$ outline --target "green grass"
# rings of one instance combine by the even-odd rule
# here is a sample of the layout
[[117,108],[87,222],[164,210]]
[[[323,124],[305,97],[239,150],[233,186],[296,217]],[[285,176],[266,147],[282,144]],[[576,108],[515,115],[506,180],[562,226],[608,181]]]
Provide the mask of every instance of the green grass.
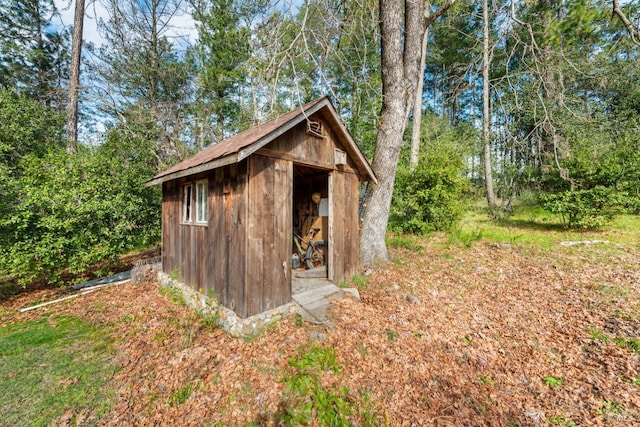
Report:
[[182,291],[178,288],[169,286],[163,286],[159,288],[159,292],[163,295],[168,296],[172,302],[178,305],[182,306],[186,306],[187,304]]
[[546,376],[542,377],[543,382],[550,387],[558,387],[562,386],[564,381],[563,378],[559,377],[549,376]]
[[367,279],[364,277],[359,275],[355,275],[352,277],[352,281],[353,285],[360,289],[364,289],[364,290],[368,289]]
[[571,426],[575,426],[576,424],[573,420],[566,418],[563,414],[559,414],[549,419],[550,423],[554,425],[558,425],[570,427]]
[[83,417],[86,424],[97,424],[100,417],[109,410],[114,394],[109,385],[109,379],[115,372],[112,362],[111,342],[104,330],[72,317],[51,317],[35,321],[15,323],[0,329],[0,411],[2,418],[0,425],[23,426],[46,426],[57,423],[61,416],[69,411],[73,412],[72,424]]
[[614,339],[614,343],[618,346],[622,348],[626,348],[630,350],[635,351],[639,356],[640,354],[640,341],[639,339],[633,338],[628,340],[624,338],[620,337]]
[[187,402],[187,401],[196,389],[203,390],[203,385],[201,381],[197,380],[198,381],[188,383],[181,387],[170,395],[169,402],[168,401],[169,406],[179,406]]
[[594,411],[601,415],[614,415],[625,414],[626,410],[622,406],[616,402],[612,400],[606,399],[602,401],[602,406]]
[[404,248],[408,250],[418,252],[424,249],[421,243],[422,239],[418,236],[409,234],[403,234],[389,233],[386,238],[386,243],[389,247],[398,248]]
[[289,359],[287,371],[282,380],[286,387],[283,395],[283,399],[276,413],[272,415],[260,414],[256,425],[270,424],[270,418],[274,425],[292,426],[314,424],[329,426],[349,426],[353,425],[351,421],[358,420],[358,425],[371,426],[381,425],[380,415],[374,410],[367,393],[359,390],[360,404],[358,404],[347,388],[335,385],[331,386],[324,386],[321,380],[328,373],[337,374],[341,372],[335,349],[330,347],[306,346],[299,348],[297,355]]
[[588,326],[587,331],[593,341],[598,340],[604,343],[608,343],[609,339],[608,335],[598,329],[597,327],[593,326]]
[[580,231],[567,229],[562,226],[560,217],[547,212],[535,205],[517,205],[511,215],[499,220],[491,219],[486,209],[478,205],[469,210],[452,232],[448,233],[449,243],[461,243],[466,246],[470,246],[475,240],[512,244],[534,244],[544,248],[555,246],[561,241],[605,240],[613,244],[638,244],[637,237],[640,233],[640,216],[634,215],[618,215],[611,224],[597,231]]

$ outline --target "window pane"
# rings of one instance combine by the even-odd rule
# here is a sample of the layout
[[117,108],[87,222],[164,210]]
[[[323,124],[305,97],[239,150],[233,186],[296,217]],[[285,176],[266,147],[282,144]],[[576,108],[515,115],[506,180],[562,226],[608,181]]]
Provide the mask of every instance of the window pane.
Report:
[[196,199],[197,208],[196,221],[199,222],[207,222],[207,182],[200,182],[196,184],[196,192],[197,190]]
[[192,222],[192,205],[191,207],[192,199],[192,186],[190,185],[184,187],[183,211],[183,222]]

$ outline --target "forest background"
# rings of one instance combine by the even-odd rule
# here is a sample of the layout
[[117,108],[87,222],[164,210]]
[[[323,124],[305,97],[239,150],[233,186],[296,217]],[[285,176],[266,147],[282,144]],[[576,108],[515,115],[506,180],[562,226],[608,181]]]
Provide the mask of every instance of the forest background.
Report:
[[[216,142],[325,94],[330,97],[365,155],[376,165],[386,92],[382,38],[385,0],[311,0],[307,1],[225,0],[97,0],[108,13],[98,21],[102,44],[83,43],[78,87],[74,90],[72,28],[62,25],[54,0],[19,0],[0,3],[0,140],[0,271],[25,285],[40,277],[59,282],[63,272],[80,273],[98,262],[115,259],[125,252],[158,243],[160,234],[160,189],[143,184],[159,171]],[[498,220],[509,214],[517,203],[535,203],[558,215],[565,227],[599,228],[618,212],[640,214],[640,124],[639,3],[595,0],[477,1],[465,0],[423,5],[425,17],[435,17],[419,35],[422,42],[421,83],[406,93],[415,96],[403,122],[404,137],[390,177],[394,195],[382,228],[420,234],[453,227],[468,204],[483,197],[493,217]],[[175,27],[176,18],[187,15],[193,20],[197,37],[182,37]],[[77,136],[68,130],[74,93],[79,97]],[[83,16],[97,3],[82,3]],[[378,175],[390,176],[385,170],[374,170]]]

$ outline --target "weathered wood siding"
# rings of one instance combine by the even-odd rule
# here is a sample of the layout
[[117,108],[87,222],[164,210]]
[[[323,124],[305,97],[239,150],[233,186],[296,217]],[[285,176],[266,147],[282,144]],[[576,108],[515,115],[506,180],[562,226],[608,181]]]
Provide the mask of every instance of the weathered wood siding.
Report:
[[314,167],[325,170],[329,173],[330,216],[329,245],[330,243],[329,279],[333,282],[349,281],[358,272],[359,252],[358,193],[358,185],[359,181],[352,159],[348,157],[346,165],[334,165],[334,148],[344,149],[337,141],[337,136],[333,130],[319,114],[309,118],[322,122],[325,136],[320,138],[309,135],[305,132],[306,128],[305,123],[297,126],[290,132],[286,133],[259,152],[273,158],[279,158],[289,160],[297,164]]
[[[245,290],[244,286],[245,272],[247,192],[246,162],[217,169],[210,173],[168,182],[163,184],[163,271],[168,274],[175,274],[179,280],[208,296],[215,296],[223,305],[232,309],[242,316],[246,311]],[[208,180],[208,225],[182,224],[182,185],[203,179]]]
[[343,281],[348,282],[357,273],[359,264],[358,191],[358,179],[356,175],[348,173],[335,172],[330,175],[329,184],[330,201],[329,222],[330,255],[329,266],[329,280],[337,284]]
[[337,138],[335,133],[321,116],[317,115],[309,118],[322,122],[325,136],[320,138],[309,135],[305,132],[306,125],[302,123],[272,142],[264,148],[258,151],[258,154],[292,161],[297,164],[314,167],[326,170],[339,170],[350,173],[355,173],[355,168],[351,159],[348,159],[348,164],[343,166],[336,166],[334,163],[334,148],[342,148],[336,143]]
[[247,303],[249,316],[283,305],[291,301],[291,282],[290,271],[292,236],[292,203],[293,165],[291,161],[258,155],[253,155],[248,159],[249,169],[249,192],[247,266],[247,276],[246,291],[248,296]]

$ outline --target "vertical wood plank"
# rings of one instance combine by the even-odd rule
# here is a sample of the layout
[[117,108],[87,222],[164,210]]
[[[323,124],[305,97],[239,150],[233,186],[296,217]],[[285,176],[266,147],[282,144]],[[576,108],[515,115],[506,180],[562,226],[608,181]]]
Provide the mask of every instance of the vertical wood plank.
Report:
[[177,271],[177,276],[180,280],[184,280],[184,228],[180,225],[182,217],[181,205],[182,201],[182,193],[181,186],[178,181],[176,184],[176,203],[174,209],[175,216],[174,223],[174,229],[175,233],[174,238],[175,265],[171,272]]
[[333,235],[334,237],[332,253],[333,265],[333,277],[334,283],[338,283],[344,280],[344,251],[345,247],[344,212],[345,205],[344,190],[344,174],[338,172],[332,173],[333,179],[334,216],[333,227]]
[[273,238],[274,218],[273,182],[274,171],[270,164],[270,159],[259,155],[255,155],[251,157],[252,171],[250,184],[251,188],[251,194],[250,211],[252,215],[249,238],[254,239],[255,249],[255,254],[260,259],[255,259],[253,268],[257,270],[253,280],[249,280],[246,287],[248,305],[247,310],[250,315],[262,312],[271,295],[273,274],[272,265],[274,257],[274,242]]
[[247,285],[245,289],[245,302],[243,309],[237,311],[238,315],[245,318],[253,314],[259,313],[260,300],[257,291],[261,288],[262,280],[261,272],[263,268],[264,253],[263,246],[263,241],[261,237],[255,237],[249,236],[247,242],[250,249],[247,253]]
[[175,253],[173,246],[173,237],[175,234],[175,226],[173,221],[172,212],[175,197],[173,193],[175,187],[174,182],[166,182],[162,184],[163,189],[162,190],[163,198],[161,207],[162,209],[162,227],[161,231],[162,235],[162,247],[161,251],[163,271],[168,274],[172,271],[172,257]]
[[217,256],[217,237],[219,234],[219,215],[218,211],[220,202],[219,199],[219,185],[216,179],[215,172],[212,172],[209,177],[208,202],[208,221],[207,234],[203,257],[206,263],[206,288],[207,296],[213,297],[214,296],[221,301],[223,289],[221,279],[217,274],[216,262]]
[[358,203],[358,181],[355,175],[348,173],[344,173],[345,183],[345,223],[344,227],[345,231],[345,263],[344,270],[345,280],[349,280],[357,273],[359,260]]
[[275,271],[272,308],[288,303],[291,299],[291,264],[292,230],[293,188],[293,162],[286,160],[276,160],[274,166],[275,170],[274,183],[275,210],[274,212],[275,222],[274,226],[275,246],[276,259],[274,260],[275,264]]
[[245,181],[244,176],[239,175],[236,167],[232,172],[232,176],[229,180],[230,193],[229,218],[229,228],[228,233],[229,243],[227,256],[228,288],[228,307],[235,310],[238,303],[244,300],[244,262],[245,256],[244,247],[245,235],[244,231],[245,221],[244,217],[245,207]]
[[334,264],[335,251],[334,248],[335,242],[334,223],[336,220],[336,212],[339,212],[336,208],[336,200],[334,192],[335,180],[335,171],[328,174],[328,229],[327,243],[329,252],[327,261],[328,265],[327,270],[327,277],[329,281],[336,283],[335,280],[336,274]]
[[261,225],[260,233],[263,239],[264,259],[262,282],[262,293],[254,297],[259,303],[257,307],[258,312],[264,311],[272,307],[274,290],[277,277],[277,260],[275,234],[276,226],[275,199],[276,199],[274,159],[261,156],[257,157],[261,165],[262,187],[260,191],[262,193],[261,206],[262,217],[260,221]]
[[225,259],[227,255],[227,239],[225,238],[224,221],[224,167],[216,170],[213,176],[213,208],[211,212],[212,217],[209,221],[210,230],[209,235],[208,249],[210,253],[210,275],[213,279],[213,292],[219,300],[221,304],[225,305],[228,297],[228,280]]

